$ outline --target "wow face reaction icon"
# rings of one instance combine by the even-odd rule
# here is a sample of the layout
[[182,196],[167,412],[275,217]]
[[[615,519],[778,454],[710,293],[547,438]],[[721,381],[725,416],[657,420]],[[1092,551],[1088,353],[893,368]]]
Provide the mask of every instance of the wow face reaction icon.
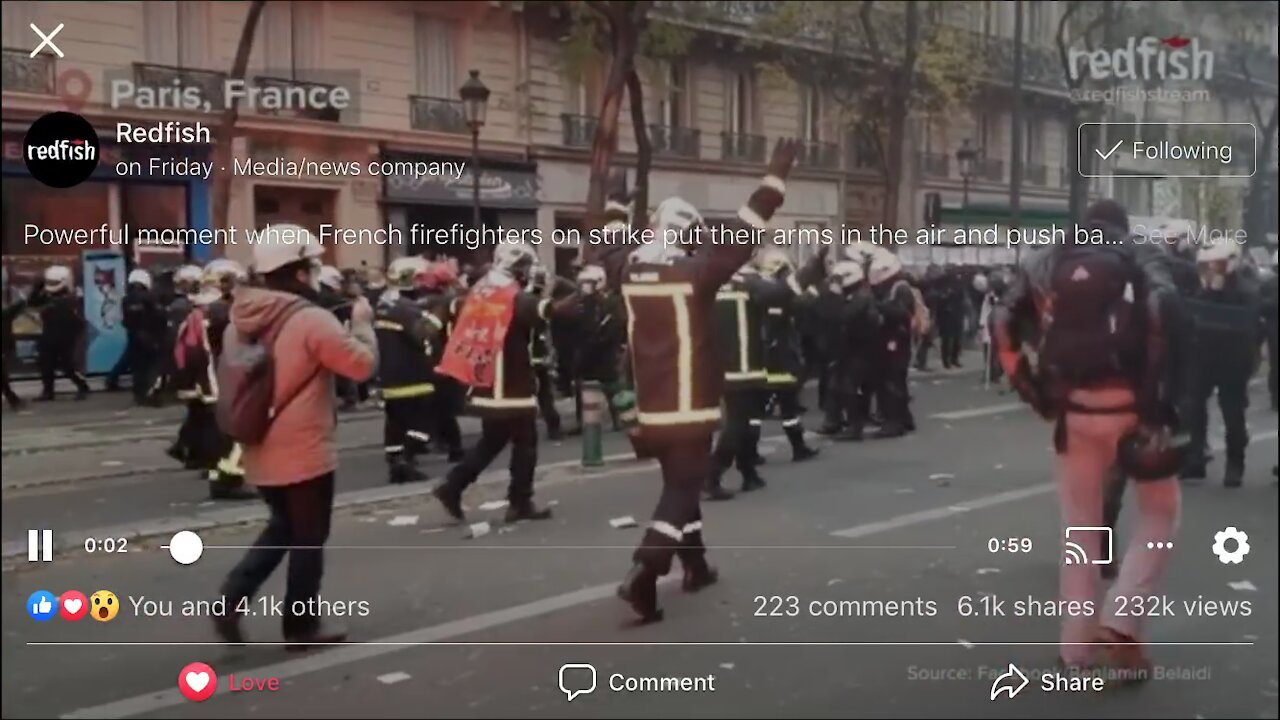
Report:
[[101,622],[109,622],[115,618],[119,610],[119,601],[115,594],[110,591],[100,590],[93,593],[90,599],[90,616],[95,620]]

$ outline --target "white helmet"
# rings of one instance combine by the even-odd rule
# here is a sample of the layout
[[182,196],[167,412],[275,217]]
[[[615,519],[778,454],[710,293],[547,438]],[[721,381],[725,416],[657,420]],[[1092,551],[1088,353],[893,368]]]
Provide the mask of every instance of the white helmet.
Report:
[[74,285],[74,276],[70,268],[60,265],[54,265],[46,268],[43,275],[44,279],[44,286],[47,292],[60,292],[65,289],[71,289]]
[[247,272],[241,264],[233,260],[222,258],[211,261],[205,268],[203,275],[203,283],[208,286],[222,287],[224,283],[238,283],[248,280]]
[[1206,289],[1219,290],[1225,286],[1227,277],[1236,271],[1241,261],[1241,246],[1236,242],[1224,239],[1213,243],[1204,245],[1199,248],[1196,259],[1202,284]]
[[[430,267],[430,263],[423,257],[414,255],[397,258],[390,263],[386,273],[386,281],[389,287],[396,289],[409,289],[414,287],[415,279],[418,274],[425,271]],[[340,287],[341,277],[339,272],[338,279],[339,284],[332,287]],[[321,282],[324,283],[323,268]]]
[[835,263],[832,267],[831,275],[837,285],[842,289],[847,289],[866,279],[862,263],[851,260],[846,260]]
[[493,269],[509,275],[514,275],[528,269],[537,263],[537,256],[534,250],[523,243],[504,242],[499,244],[494,253],[493,260]]
[[704,220],[699,211],[690,203],[679,197],[671,197],[662,201],[655,210],[650,224],[653,229],[655,242],[668,246],[690,240],[687,233],[691,228],[704,225]]
[[981,293],[986,293],[989,287],[989,282],[987,276],[981,273],[977,273],[973,279],[973,287],[976,292]]
[[188,264],[180,266],[176,269],[173,275],[173,283],[175,290],[181,293],[194,293],[198,291],[202,281],[203,272],[199,266]]
[[783,248],[776,246],[769,246],[762,249],[757,255],[756,264],[761,274],[766,276],[773,277],[785,270],[795,272],[795,264],[792,258]]
[[317,261],[323,254],[323,248],[318,240],[307,228],[294,224],[281,223],[267,226],[259,235],[256,243],[253,248],[253,269],[260,274],[267,274],[291,263],[306,260]]
[[152,289],[153,283],[151,274],[145,269],[138,268],[131,271],[127,277],[127,285],[139,284],[148,289]]
[[344,280],[342,272],[336,267],[329,265],[323,265],[319,274],[319,280],[320,284],[336,291],[341,290]]
[[882,249],[872,260],[868,273],[870,281],[873,285],[879,285],[898,275],[902,270],[902,264],[900,260],[895,254]]

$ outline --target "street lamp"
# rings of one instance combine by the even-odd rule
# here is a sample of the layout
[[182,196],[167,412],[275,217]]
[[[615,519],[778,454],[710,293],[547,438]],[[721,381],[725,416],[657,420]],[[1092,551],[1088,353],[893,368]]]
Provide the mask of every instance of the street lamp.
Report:
[[472,152],[471,157],[473,188],[473,224],[477,229],[481,227],[480,190],[480,176],[478,138],[480,130],[485,123],[487,106],[490,91],[479,78],[479,71],[474,69],[469,71],[470,76],[458,91],[463,104],[463,113],[465,121],[471,132],[472,138]]
[[960,148],[956,152],[956,157],[962,180],[962,213],[964,217],[964,233],[967,241],[969,228],[969,186],[970,180],[973,175],[975,163],[979,154],[978,150],[973,147],[969,139],[964,139]]

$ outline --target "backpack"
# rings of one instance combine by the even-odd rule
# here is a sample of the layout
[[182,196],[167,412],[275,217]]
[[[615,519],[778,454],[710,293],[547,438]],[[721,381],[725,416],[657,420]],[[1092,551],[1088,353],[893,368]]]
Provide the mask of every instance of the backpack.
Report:
[[1119,378],[1135,380],[1142,371],[1145,345],[1145,297],[1137,297],[1144,287],[1141,270],[1129,255],[1108,249],[1077,248],[1065,250],[1051,272],[1041,319],[1040,365],[1051,382],[1063,389],[1084,387]]
[[293,301],[265,331],[256,337],[244,335],[238,331],[229,334],[217,370],[217,378],[220,389],[215,410],[218,427],[234,440],[245,445],[257,445],[264,439],[273,419],[310,383],[311,377],[299,385],[293,396],[286,399],[277,407],[273,407],[275,373],[273,347],[277,337],[289,318],[312,303],[300,298]]
[[899,288],[904,285],[910,290],[913,300],[913,309],[911,321],[911,330],[913,338],[920,339],[929,335],[933,328],[933,319],[930,311],[920,290],[915,286],[905,280],[900,280],[891,288],[890,297],[895,296]]
[[205,318],[203,310],[199,308],[194,308],[187,315],[178,329],[174,347],[174,360],[175,366],[179,371],[197,367],[208,360],[208,352],[205,342]]

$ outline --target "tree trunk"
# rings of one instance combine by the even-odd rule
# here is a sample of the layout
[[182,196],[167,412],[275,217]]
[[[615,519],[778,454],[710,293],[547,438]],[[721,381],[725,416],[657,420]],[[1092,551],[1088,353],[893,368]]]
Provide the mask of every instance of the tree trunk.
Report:
[[[213,156],[215,172],[213,191],[213,227],[224,229],[230,226],[229,209],[232,174],[230,170],[233,160],[233,145],[235,137],[235,127],[238,117],[239,98],[234,98],[224,109],[215,137]],[[252,0],[243,25],[236,54],[228,79],[244,80],[260,18],[265,6],[265,0]]]
[[1270,117],[1265,127],[1261,129],[1261,141],[1255,154],[1255,166],[1257,170],[1249,181],[1248,190],[1244,202],[1244,226],[1247,242],[1261,244],[1265,242],[1268,211],[1276,203],[1268,201],[1268,191],[1274,175],[1267,170],[1273,153],[1276,149],[1275,140],[1280,122],[1280,101],[1273,104]]
[[633,67],[627,78],[626,84],[630,105],[630,112],[636,144],[636,174],[633,195],[633,225],[639,227],[647,223],[649,208],[649,174],[652,157],[652,147],[649,136],[645,115],[642,85],[638,74]]
[[612,160],[617,148],[619,114],[628,76],[634,71],[634,58],[638,43],[638,28],[627,12],[613,12],[607,15],[610,25],[612,55],[598,118],[596,131],[591,150],[589,183],[585,220],[587,228],[601,227],[606,191],[606,185]]
[[906,124],[918,53],[919,9],[917,3],[906,3],[906,10],[903,60],[898,72],[898,81],[895,85],[889,110],[885,175],[885,192],[882,211],[884,225],[895,229],[898,224],[898,205],[904,166]]

